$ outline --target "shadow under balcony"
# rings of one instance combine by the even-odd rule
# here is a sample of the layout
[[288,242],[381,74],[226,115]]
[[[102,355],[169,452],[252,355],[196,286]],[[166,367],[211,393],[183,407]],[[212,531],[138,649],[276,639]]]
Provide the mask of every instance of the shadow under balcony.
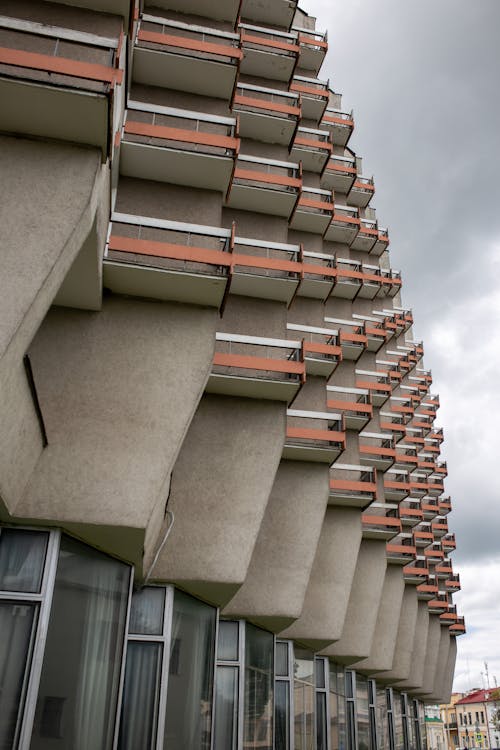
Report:
[[287,409],[287,422],[285,443],[282,455],[284,459],[325,463],[332,465],[345,449],[345,432],[342,418],[340,414],[301,410]]

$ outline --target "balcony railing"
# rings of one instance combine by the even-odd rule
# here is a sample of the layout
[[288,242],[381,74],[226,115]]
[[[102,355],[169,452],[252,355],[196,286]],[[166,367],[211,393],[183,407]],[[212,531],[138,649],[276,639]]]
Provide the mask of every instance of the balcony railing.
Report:
[[360,224],[358,209],[355,207],[348,206],[335,203],[333,216],[330,224],[325,234],[325,240],[342,243],[350,245],[353,240],[356,236],[358,232]]
[[401,533],[399,541],[388,542],[386,545],[386,553],[388,562],[392,564],[405,565],[412,564],[416,554],[416,549],[412,544],[411,537],[402,535]]
[[358,175],[357,176],[350,190],[349,197],[350,204],[360,207],[367,207],[373,196],[375,190],[373,178],[368,178]]
[[367,338],[364,326],[359,321],[336,318],[325,317],[325,322],[334,325],[339,329],[340,343],[344,359],[357,361],[361,355],[367,350]]
[[252,25],[245,23],[240,23],[238,27],[241,38],[241,45],[244,55],[240,68],[242,73],[250,76],[289,83],[292,77],[298,62],[300,49],[298,41],[298,36],[295,32],[289,33],[261,26]]
[[447,553],[449,553],[456,549],[456,541],[455,534],[449,532],[441,539],[441,543],[443,550]]
[[301,171],[298,164],[245,155],[240,155],[237,161],[233,179],[227,195],[227,205],[234,208],[285,217],[289,219],[301,194],[302,184]]
[[435,576],[428,576],[426,581],[422,583],[417,586],[417,593],[418,599],[423,600],[430,601],[436,597],[439,593],[439,588]]
[[329,96],[329,82],[320,80],[314,77],[294,76],[290,85],[290,90],[300,94],[302,103],[302,113],[304,118],[319,123],[327,107]]
[[448,526],[448,522],[446,518],[438,518],[432,522],[432,531],[435,537],[443,537],[448,534],[449,531]]
[[255,22],[289,29],[291,27],[297,6],[298,0],[275,0],[263,3],[262,0],[242,0],[241,7],[241,16]]
[[400,502],[409,496],[410,486],[408,472],[395,469],[389,469],[384,477],[384,487],[385,499]]
[[298,34],[300,49],[299,65],[301,69],[311,71],[315,74],[318,73],[323,62],[328,49],[327,32],[320,32],[299,27],[293,26],[291,30]]
[[435,498],[425,496],[421,501],[421,506],[425,521],[429,521],[441,514],[439,505],[439,501]]
[[444,584],[446,589],[453,592],[461,590],[460,578],[459,574],[452,574],[447,577]]
[[465,621],[464,617],[457,616],[455,621],[450,627],[450,634],[454,635],[458,635],[465,634],[466,630]]
[[321,121],[322,127],[326,128],[331,132],[333,143],[342,146],[346,146],[351,136],[354,129],[354,124],[353,113],[342,112],[341,110],[328,107],[325,112]]
[[415,546],[424,548],[430,545],[434,542],[434,536],[431,529],[430,524],[422,523],[418,528],[414,529],[413,533],[413,537]]
[[363,429],[369,422],[372,418],[373,412],[369,391],[366,389],[327,385],[327,407],[341,413],[344,417],[346,428],[359,431]]
[[413,527],[423,521],[423,512],[418,501],[410,500],[403,500],[399,506],[399,516],[404,527]]
[[345,156],[333,154],[328,163],[322,178],[322,184],[326,187],[340,193],[347,194],[350,190],[356,178],[356,163],[354,155]]
[[323,235],[331,220],[333,213],[333,196],[331,191],[305,187],[303,188],[290,223],[292,229]]
[[210,97],[229,100],[232,95],[239,68],[243,56],[239,34],[219,30],[214,28],[185,23],[143,13],[138,22],[133,59],[133,67],[132,74],[134,81],[143,84],[181,90]]
[[418,585],[427,581],[429,574],[429,570],[427,562],[423,559],[416,556],[415,560],[404,567],[403,572],[404,578],[406,583]]
[[260,337],[229,333],[217,333],[212,370],[207,387],[208,392],[229,395],[289,402],[294,398],[305,380],[305,367],[301,342]]
[[407,428],[404,423],[404,418],[401,416],[388,411],[383,411],[381,410],[379,414],[380,418],[380,428],[383,430],[394,434],[395,440],[399,441],[406,433]]
[[306,251],[303,254],[304,265],[303,268],[303,277],[299,291],[299,295],[324,301],[328,298],[335,282],[336,276],[336,272],[334,268],[334,258],[331,254]]
[[362,528],[363,538],[388,540],[392,539],[400,534],[402,530],[401,522],[398,516],[396,506],[383,503],[373,503],[362,516]]
[[118,130],[123,97],[124,55],[123,34],[108,38],[100,35],[3,15],[0,19],[0,94],[1,101],[10,103],[0,109],[0,130],[45,138],[55,138],[100,147],[104,157],[111,153],[114,133]]
[[358,251],[370,253],[376,243],[378,236],[377,221],[374,219],[361,218],[358,234],[353,240],[351,244],[351,248]]
[[357,313],[353,313],[352,318],[363,322],[365,333],[367,337],[367,350],[373,352],[378,352],[387,339],[387,333],[382,322],[373,316],[361,315]]
[[387,371],[376,371],[356,369],[355,374],[356,377],[355,382],[356,387],[366,389],[369,391],[373,405],[379,407],[385,403],[392,393],[392,388]]
[[227,193],[231,181],[240,145],[240,141],[236,134],[236,119],[221,117],[201,113],[138,102],[129,102],[122,133],[120,164],[121,173],[129,176],[184,185]]
[[380,256],[388,249],[390,242],[389,237],[389,233],[387,228],[378,227],[378,234],[377,239],[371,251],[372,254],[376,256]]
[[392,269],[387,269],[381,268],[381,273],[383,280],[379,294],[379,296],[385,296],[394,297],[400,292],[402,284],[401,274],[399,271]]
[[453,571],[451,561],[446,558],[440,563],[436,564],[435,569],[435,574],[438,578],[443,579],[449,579],[450,575],[452,575]]
[[303,170],[320,174],[322,174],[327,164],[332,152],[332,145],[328,131],[317,129],[302,127],[298,127],[292,146],[291,156],[296,162],[301,161]]
[[377,499],[376,469],[358,465],[344,464],[336,463],[330,470],[330,481],[329,504],[353,507],[366,508]]
[[302,338],[306,372],[311,375],[322,376],[328,378],[332,375],[342,358],[342,351],[339,344],[338,331],[331,329],[288,323],[287,328],[291,335]]
[[438,593],[428,601],[429,611],[434,614],[441,614],[449,610],[450,606],[450,602],[448,600],[448,594],[444,593]]
[[364,465],[375,467],[378,470],[384,472],[391,467],[394,462],[396,454],[393,436],[383,433],[361,432],[359,436],[359,448],[360,462]]
[[438,504],[439,511],[439,515],[442,516],[447,515],[452,510],[452,506],[450,497],[443,498],[442,496],[438,498],[432,498],[432,501]]
[[407,398],[396,396],[391,396],[388,407],[390,412],[402,418],[407,425],[414,415],[414,409],[409,399]]
[[283,453],[283,458],[292,460],[309,461],[333,464],[345,448],[345,434],[342,416],[338,414],[301,410],[287,409],[287,418],[286,438]]
[[289,147],[296,131],[301,115],[299,95],[293,92],[283,91],[245,83],[238,83],[235,89],[232,105],[232,112],[238,115],[240,136],[260,141],[274,143]]
[[263,299],[268,299],[290,303],[297,290],[302,273],[301,246],[240,237],[236,236],[233,242],[230,273],[230,290],[235,294]]

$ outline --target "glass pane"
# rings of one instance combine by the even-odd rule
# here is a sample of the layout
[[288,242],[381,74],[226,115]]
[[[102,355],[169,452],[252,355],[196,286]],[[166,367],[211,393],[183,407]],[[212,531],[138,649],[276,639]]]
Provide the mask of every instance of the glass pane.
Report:
[[401,709],[401,698],[398,693],[394,692],[393,697],[393,715],[395,748],[400,750],[404,747],[402,714]]
[[37,605],[2,601],[0,607],[0,750],[10,750],[15,745],[16,732],[18,721],[22,715],[25,677],[31,649],[32,635],[36,621]]
[[315,661],[316,688],[325,689],[325,674],[326,660],[322,658],[316,658]]
[[316,717],[317,727],[317,750],[327,750],[327,731],[326,698],[326,693],[316,693],[316,709],[317,713]]
[[0,590],[9,591],[37,593],[40,591],[46,550],[48,541],[48,533],[44,532],[28,531],[3,528],[0,532]]
[[356,720],[354,702],[350,700],[346,703],[347,733],[347,742],[349,750],[356,750],[356,728],[355,724]]
[[345,705],[345,676],[343,668],[330,663],[329,685],[330,693],[330,728],[331,750],[346,750],[346,728]]
[[237,746],[238,720],[238,681],[239,671],[238,667],[220,666],[216,669],[214,732],[214,750],[236,750]]
[[130,567],[106,556],[74,540],[62,537],[60,552],[31,745],[32,750],[45,750],[53,747],[56,739],[58,746],[77,750],[108,750],[112,745],[130,580]]
[[278,680],[275,684],[275,750],[289,750],[290,744],[290,694],[288,682]]
[[210,750],[210,741],[215,645],[216,619],[216,609],[205,604],[179,591],[175,591],[174,599],[167,700],[166,722],[164,744],[165,750]]
[[294,678],[307,682],[307,683],[313,685],[315,684],[314,675],[314,655],[306,650],[302,649],[294,648]]
[[165,600],[165,588],[146,587],[135,592],[132,597],[130,615],[129,632],[134,634],[153,635],[162,635],[163,631],[164,610]]
[[357,717],[358,747],[359,750],[369,750],[370,746],[369,725],[368,696],[368,681],[357,673],[356,678],[356,701]]
[[273,681],[274,635],[246,623],[245,662],[245,690],[244,713],[244,750],[272,750],[273,734]]
[[376,710],[377,716],[377,737],[379,750],[389,750],[388,729],[386,719],[387,707],[387,703],[385,689],[379,687],[376,692],[376,696],[377,706]]
[[163,645],[159,643],[129,641],[127,649],[126,667],[118,750],[136,750],[140,748],[147,750],[151,748],[156,735],[158,712],[158,701],[161,678],[161,669],[163,650]]
[[239,641],[238,637],[239,629],[239,623],[230,621],[221,621],[219,623],[217,655],[217,659],[223,661],[238,661],[238,647]]
[[285,677],[289,676],[289,648],[288,643],[280,642],[276,642],[275,655],[276,653],[276,661],[275,670],[276,676],[281,676]]

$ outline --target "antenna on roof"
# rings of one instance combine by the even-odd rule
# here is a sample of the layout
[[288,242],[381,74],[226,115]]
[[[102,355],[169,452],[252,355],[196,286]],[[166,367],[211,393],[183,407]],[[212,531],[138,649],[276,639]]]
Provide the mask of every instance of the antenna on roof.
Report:
[[488,663],[485,661],[484,663],[486,676],[488,690],[490,687],[489,680]]

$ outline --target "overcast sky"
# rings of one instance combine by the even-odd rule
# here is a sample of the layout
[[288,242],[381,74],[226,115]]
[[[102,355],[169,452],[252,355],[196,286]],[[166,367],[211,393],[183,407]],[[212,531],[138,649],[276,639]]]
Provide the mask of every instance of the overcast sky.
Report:
[[440,394],[441,406],[436,424],[445,430],[444,454],[449,470],[445,493],[451,495],[454,510],[448,517],[450,529],[456,532],[458,549],[453,555],[454,569],[462,575],[462,593],[454,597],[466,619],[468,634],[458,639],[459,649],[454,688],[462,691],[483,684],[484,660],[489,663],[490,683],[500,676],[500,364],[500,0],[301,0],[300,7],[318,18],[318,29],[328,29],[330,49],[319,77],[329,78],[332,89],[343,94],[343,108],[355,114],[355,132],[349,144],[363,160],[363,174],[375,177],[376,194],[373,202],[380,224],[390,228],[392,266],[403,273],[403,303],[414,310],[416,338],[424,340],[426,367],[433,370],[433,391]]

